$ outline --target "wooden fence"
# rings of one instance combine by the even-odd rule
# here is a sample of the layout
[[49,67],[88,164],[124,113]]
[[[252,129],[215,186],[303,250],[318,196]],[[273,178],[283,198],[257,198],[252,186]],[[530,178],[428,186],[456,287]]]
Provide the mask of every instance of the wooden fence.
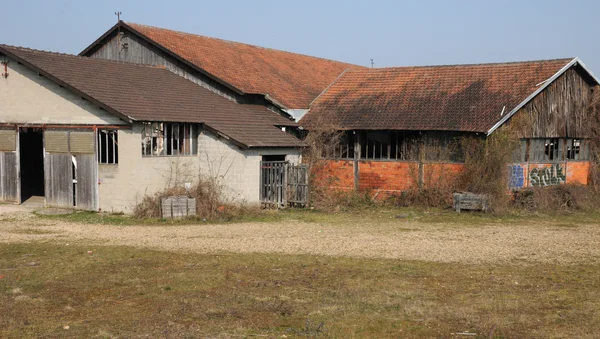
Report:
[[261,168],[260,197],[263,206],[276,207],[298,206],[303,207],[307,205],[308,201],[309,182],[308,179],[308,165],[294,165],[284,161],[261,161]]

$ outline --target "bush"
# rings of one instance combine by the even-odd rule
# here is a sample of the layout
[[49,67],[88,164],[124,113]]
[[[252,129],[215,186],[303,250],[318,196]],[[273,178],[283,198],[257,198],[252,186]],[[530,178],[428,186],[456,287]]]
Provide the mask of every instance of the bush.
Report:
[[518,209],[541,211],[549,212],[554,211],[583,210],[597,209],[600,205],[599,195],[590,186],[574,185],[555,185],[557,186],[528,188],[516,191],[513,196],[512,206]]
[[167,188],[152,195],[146,195],[142,199],[133,209],[133,214],[135,218],[143,219],[154,218],[161,218],[161,199],[171,196],[186,196],[196,199],[196,217],[200,219],[213,220],[230,220],[237,219],[250,214],[256,214],[260,211],[259,207],[252,207],[239,204],[234,204],[223,199],[222,188],[215,180],[206,179],[200,181],[187,190],[183,187],[175,187]]

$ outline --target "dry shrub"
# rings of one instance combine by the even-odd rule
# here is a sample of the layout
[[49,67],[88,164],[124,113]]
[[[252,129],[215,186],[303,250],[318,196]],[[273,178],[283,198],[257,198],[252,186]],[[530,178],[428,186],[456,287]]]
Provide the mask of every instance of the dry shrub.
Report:
[[557,211],[583,210],[590,210],[600,208],[600,202],[598,193],[586,186],[580,185],[555,185],[557,186],[527,188],[514,192],[513,205],[515,208],[536,211],[552,212]]
[[519,144],[516,136],[505,129],[506,130],[499,130],[485,139],[470,137],[462,139],[462,147],[464,154],[465,161],[464,168],[458,178],[458,188],[464,191],[488,195],[491,201],[491,208],[495,210],[507,208],[510,201],[510,196],[507,192],[508,182],[508,165],[512,162],[512,158]]
[[595,86],[590,103],[588,107],[588,117],[589,121],[585,124],[589,127],[588,136],[588,140],[590,147],[590,152],[592,165],[590,169],[590,182],[591,186],[596,192],[600,192],[600,86]]
[[163,198],[174,196],[185,196],[196,199],[196,209],[197,217],[201,219],[212,220],[231,220],[252,213],[257,212],[258,208],[253,208],[243,205],[231,203],[222,198],[222,191],[219,185],[214,180],[207,179],[199,181],[188,190],[183,187],[175,187],[167,188],[152,195],[147,195],[142,198],[141,202],[134,207],[133,213],[134,217],[142,219],[151,218],[161,218],[161,202]]
[[429,187],[421,190],[417,189],[413,189],[401,192],[402,193],[393,195],[386,201],[396,206],[407,207],[412,206],[429,208],[433,207],[448,208],[452,206],[452,191],[441,187]]
[[[219,175],[211,172],[196,179],[198,176],[190,162],[182,161],[178,158],[171,162],[171,166],[168,170],[161,174],[165,181],[165,188],[151,195],[144,195],[141,200],[133,209],[133,216],[140,219],[157,218],[162,218],[161,203],[163,198],[175,196],[185,196],[196,199],[196,218],[203,220],[233,220],[244,216],[258,214],[260,210],[259,206],[254,207],[245,205],[240,203],[234,203],[232,199],[228,199],[225,193],[225,187]],[[189,185],[189,189],[185,188],[187,182],[196,184]]]

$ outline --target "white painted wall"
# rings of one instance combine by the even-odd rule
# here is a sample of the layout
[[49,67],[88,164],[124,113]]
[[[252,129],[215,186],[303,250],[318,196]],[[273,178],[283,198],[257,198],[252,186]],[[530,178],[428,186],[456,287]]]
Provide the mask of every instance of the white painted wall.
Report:
[[60,124],[85,124],[94,125],[108,124],[115,125],[124,123],[119,118],[103,110],[44,77],[39,75],[13,60],[9,59],[8,68],[9,77],[0,79],[0,123]]

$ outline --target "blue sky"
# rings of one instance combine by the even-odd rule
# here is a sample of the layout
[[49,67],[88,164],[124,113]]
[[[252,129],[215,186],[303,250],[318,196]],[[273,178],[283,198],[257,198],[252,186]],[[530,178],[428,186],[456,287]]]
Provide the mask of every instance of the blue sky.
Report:
[[370,58],[375,59],[375,67],[512,61],[579,56],[596,74],[600,74],[600,1],[557,1],[553,0],[527,1],[432,1],[326,1],[301,0],[291,1],[211,1],[147,0],[143,1],[85,0],[20,0],[2,4],[0,26],[0,43],[71,53],[78,53],[116,22],[115,10],[121,11],[123,20],[263,46],[370,66]]

